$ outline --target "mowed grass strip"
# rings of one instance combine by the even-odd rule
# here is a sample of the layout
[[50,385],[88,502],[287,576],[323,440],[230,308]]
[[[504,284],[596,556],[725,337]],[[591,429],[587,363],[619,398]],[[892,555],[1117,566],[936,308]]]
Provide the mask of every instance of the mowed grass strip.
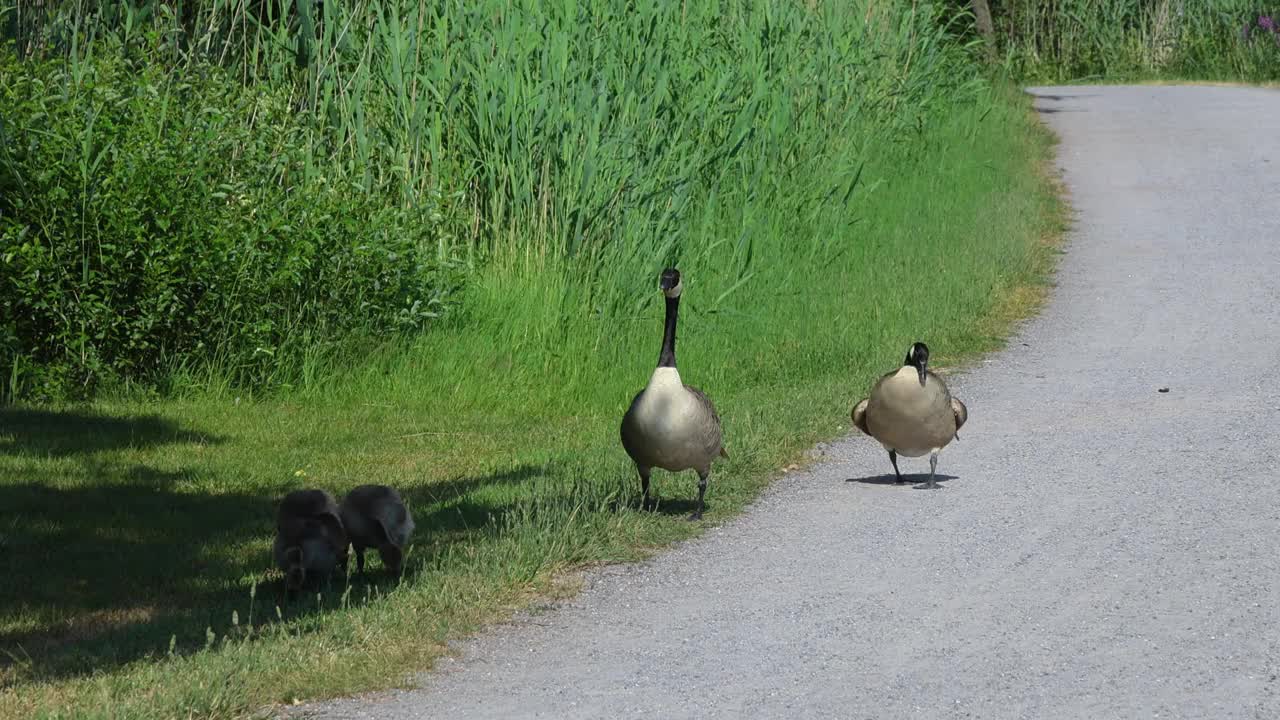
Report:
[[[779,269],[728,308],[719,307],[696,272],[688,270],[679,350],[682,374],[715,398],[732,460],[716,464],[709,491],[706,523],[684,521],[695,494],[696,476],[655,473],[658,512],[640,512],[638,481],[616,437],[620,416],[655,364],[662,329],[656,273],[633,281],[653,290],[629,321],[598,327],[588,318],[549,328],[530,318],[480,317],[426,334],[409,347],[386,349],[321,387],[264,400],[215,390],[171,400],[102,400],[85,405],[0,410],[0,717],[248,717],[271,705],[401,684],[446,651],[446,643],[539,597],[572,591],[568,569],[638,558],[737,514],[769,480],[815,442],[847,433],[849,405],[911,340],[926,339],[945,365],[996,347],[1013,321],[1031,311],[1044,284],[1062,216],[1046,169],[1050,142],[1023,100],[997,91],[982,105],[958,109],[921,138],[921,147],[864,169],[864,188],[844,251],[829,262]],[[373,560],[371,577],[280,605],[278,575],[269,567],[274,502],[288,490],[315,485],[339,493],[366,481],[399,487],[419,525],[402,582],[393,582]],[[496,262],[477,283],[472,308],[523,308],[516,300],[564,292],[565,274],[523,274]],[[541,328],[552,340],[489,331],[496,326]]]

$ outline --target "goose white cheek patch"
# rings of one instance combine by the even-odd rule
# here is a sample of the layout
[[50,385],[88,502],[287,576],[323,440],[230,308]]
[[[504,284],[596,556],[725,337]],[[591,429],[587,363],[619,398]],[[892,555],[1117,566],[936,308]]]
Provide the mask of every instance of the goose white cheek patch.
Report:
[[664,291],[665,296],[672,299],[680,297],[682,290],[682,280],[677,282],[676,286],[668,290]]

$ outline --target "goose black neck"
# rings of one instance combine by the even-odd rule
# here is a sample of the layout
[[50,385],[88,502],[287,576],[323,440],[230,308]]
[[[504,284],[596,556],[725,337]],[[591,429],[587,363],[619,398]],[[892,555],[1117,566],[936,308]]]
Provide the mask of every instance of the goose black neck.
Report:
[[679,304],[679,297],[669,297],[665,298],[666,305],[664,333],[658,367],[676,367],[675,347],[676,343],[676,332]]

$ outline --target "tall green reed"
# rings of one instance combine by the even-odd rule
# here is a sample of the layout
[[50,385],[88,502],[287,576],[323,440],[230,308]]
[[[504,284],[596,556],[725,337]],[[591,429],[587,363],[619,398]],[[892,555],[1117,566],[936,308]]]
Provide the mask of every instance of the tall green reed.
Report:
[[1185,0],[1054,0],[1050,2],[1010,0],[992,5],[997,27],[1009,65],[1018,76],[1033,80],[1124,79],[1159,77],[1260,81],[1280,79],[1280,47],[1269,32],[1261,39],[1248,29],[1261,17],[1280,11],[1280,6],[1249,0],[1219,0],[1215,2],[1192,2]]
[[[958,105],[977,103],[983,81],[936,6],[902,2],[800,3],[783,0],[707,2],[579,0],[404,0],[332,2],[253,0],[78,2],[54,5],[38,31],[27,31],[19,46],[68,56],[72,68],[89,66],[105,47],[142,55],[178,78],[225,67],[246,85],[280,89],[302,122],[302,183],[322,182],[408,209],[428,208],[434,226],[430,236],[436,264],[461,263],[472,272],[465,321],[495,324],[543,343],[570,330],[574,319],[632,317],[647,301],[653,275],[662,264],[678,263],[703,279],[712,311],[847,252],[864,165],[891,156],[903,162],[927,150],[928,129]],[[512,311],[535,300],[550,309],[535,314]]]

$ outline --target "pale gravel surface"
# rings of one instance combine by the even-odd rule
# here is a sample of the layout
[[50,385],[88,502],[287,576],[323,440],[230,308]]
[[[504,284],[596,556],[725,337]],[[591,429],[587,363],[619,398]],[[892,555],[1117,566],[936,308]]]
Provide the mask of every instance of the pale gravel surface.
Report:
[[[952,477],[936,492],[856,480],[891,472],[884,452],[862,435],[835,442],[815,469],[782,477],[744,516],[646,563],[591,573],[583,593],[545,613],[528,615],[463,644],[461,659],[444,661],[419,690],[377,694],[308,708],[305,714],[333,718],[669,718],[681,717],[1280,718],[1280,564],[1275,547],[1280,520],[1280,383],[1280,92],[1218,87],[1074,87],[1034,89],[1046,120],[1062,139],[1058,157],[1078,216],[1050,303],[1005,349],[951,383],[972,411],[961,441],[943,453],[939,470]],[[928,463],[910,459],[904,469],[918,474]],[[906,348],[886,348],[890,365]]]

